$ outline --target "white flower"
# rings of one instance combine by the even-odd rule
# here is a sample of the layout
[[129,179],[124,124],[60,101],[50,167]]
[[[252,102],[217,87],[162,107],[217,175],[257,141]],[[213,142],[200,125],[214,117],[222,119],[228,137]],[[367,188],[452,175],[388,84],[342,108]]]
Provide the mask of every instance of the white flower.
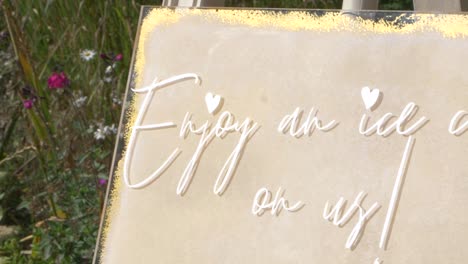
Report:
[[106,136],[117,133],[117,128],[114,123],[110,126],[103,126],[102,122],[101,124],[98,124],[98,127],[96,131],[94,131],[94,138],[97,140],[102,140],[106,138]]
[[105,77],[104,80],[104,82],[108,83],[112,82],[112,77]]
[[104,131],[102,130],[104,129],[98,128],[94,133],[94,138],[97,140],[101,140],[105,139],[105,135],[106,136]]
[[123,104],[122,103],[122,100],[118,99],[120,98],[113,97],[115,98],[112,98],[113,103],[119,105]]
[[112,124],[112,126],[105,126],[103,130],[106,135],[112,134],[116,134],[117,132],[117,127],[116,129],[115,124]]
[[96,54],[97,53],[93,50],[84,49],[86,50],[81,51],[80,55],[83,60],[88,61],[92,59],[93,59]]
[[74,105],[79,108],[80,107],[81,107],[86,103],[87,97],[88,96],[83,96],[79,98],[74,101]]
[[105,69],[105,74],[109,74],[112,73],[113,69],[113,67],[111,66],[107,66],[106,71]]
[[109,74],[113,72],[113,70],[118,66],[116,65],[118,64],[114,63],[113,64],[106,67],[105,74]]

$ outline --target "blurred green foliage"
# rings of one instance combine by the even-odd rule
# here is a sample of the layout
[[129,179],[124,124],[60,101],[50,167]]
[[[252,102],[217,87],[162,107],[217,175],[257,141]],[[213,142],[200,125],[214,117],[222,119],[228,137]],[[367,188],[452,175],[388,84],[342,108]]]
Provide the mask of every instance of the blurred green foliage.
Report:
[[[0,254],[8,256],[12,263],[91,263],[106,188],[105,183],[108,175],[116,133],[115,129],[119,120],[130,60],[141,4],[160,4],[160,1],[127,1],[117,0],[95,1],[66,1],[40,0],[34,1],[3,1],[3,17],[0,21],[0,55],[2,66],[0,70],[0,139],[0,224],[20,226],[21,230],[17,236],[5,242]],[[63,89],[48,89],[48,78],[55,72],[64,72],[71,84]],[[87,62],[79,55],[86,49],[95,51],[96,55]],[[24,108],[23,103],[26,99],[35,101],[31,109]],[[114,59],[117,54],[123,54],[123,60]],[[108,59],[99,58],[101,53],[106,55]]]
[[300,8],[323,9],[340,9],[342,5],[342,0],[226,0],[225,5],[231,7],[245,7],[268,8]]
[[412,10],[414,9],[412,0],[380,0],[379,3],[379,10]]
[[[226,6],[235,7],[245,7],[268,8],[300,8],[323,9],[341,9],[342,4],[343,0],[226,0]],[[379,10],[413,10],[413,0],[379,0]]]

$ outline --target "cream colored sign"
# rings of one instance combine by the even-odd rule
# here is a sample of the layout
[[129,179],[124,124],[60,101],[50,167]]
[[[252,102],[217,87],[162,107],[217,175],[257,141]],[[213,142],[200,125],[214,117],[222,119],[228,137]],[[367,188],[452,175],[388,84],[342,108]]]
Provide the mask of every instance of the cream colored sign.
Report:
[[135,62],[135,83],[128,92],[133,99],[126,124],[125,150],[116,163],[96,261],[102,263],[277,263],[464,263],[468,257],[468,139],[468,48],[468,18],[463,15],[414,15],[398,19],[393,23],[368,21],[331,12],[319,17],[311,13],[238,10],[179,10],[151,8],[141,25]]

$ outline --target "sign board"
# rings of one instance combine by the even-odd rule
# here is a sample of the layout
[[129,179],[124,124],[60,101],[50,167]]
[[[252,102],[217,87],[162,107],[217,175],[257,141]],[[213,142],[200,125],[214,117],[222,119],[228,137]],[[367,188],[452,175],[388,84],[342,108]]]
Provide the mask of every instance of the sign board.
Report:
[[101,228],[96,263],[349,263],[464,263],[468,257],[468,81],[468,19],[466,15],[446,15],[382,13],[362,13],[358,16],[334,12],[270,10],[188,9],[150,8],[146,7],[139,31],[126,110],[121,128],[123,138],[117,148],[105,216]]

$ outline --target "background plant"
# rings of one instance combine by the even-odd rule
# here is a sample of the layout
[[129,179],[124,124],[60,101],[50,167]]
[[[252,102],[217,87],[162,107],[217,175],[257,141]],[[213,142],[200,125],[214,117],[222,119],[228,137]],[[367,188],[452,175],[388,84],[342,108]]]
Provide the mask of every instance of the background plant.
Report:
[[[125,89],[132,50],[141,5],[160,5],[160,1],[103,0],[97,1],[84,0],[78,1],[62,0],[10,1],[6,0],[2,3],[2,18],[0,22],[0,226],[16,226],[8,239],[0,230],[1,254],[11,263],[90,263],[96,240],[118,121]],[[260,7],[321,8],[340,9],[342,0],[227,0],[227,6]],[[410,1],[386,1],[380,3],[387,9],[412,9]]]
[[0,126],[0,224],[20,226],[16,236],[3,243],[2,253],[10,258],[11,263],[89,263],[92,257],[107,180],[110,162],[127,74],[140,6],[149,2],[121,1],[50,1],[4,1],[0,40],[1,75],[0,80],[1,97]]

